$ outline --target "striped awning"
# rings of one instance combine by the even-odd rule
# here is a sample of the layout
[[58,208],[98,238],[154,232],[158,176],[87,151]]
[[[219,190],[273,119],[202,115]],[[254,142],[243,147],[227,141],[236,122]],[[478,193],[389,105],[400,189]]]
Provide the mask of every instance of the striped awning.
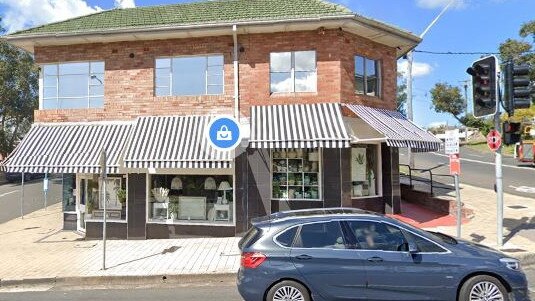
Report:
[[436,151],[440,148],[442,141],[430,133],[420,128],[409,120],[399,112],[353,104],[343,104],[350,110],[376,130],[385,136],[387,145],[393,147],[405,147],[410,148],[415,151],[423,152],[428,151]]
[[332,103],[322,103],[320,104],[303,104],[260,106],[253,106],[251,109],[251,131],[250,144],[252,148],[345,148],[350,146],[350,138],[344,125],[342,117],[340,104]]
[[353,104],[343,104],[350,110],[376,130],[385,136],[387,146],[400,147],[409,147],[414,151],[420,152],[437,151],[442,143],[442,141],[430,133],[420,128],[409,120],[399,112]]
[[232,160],[231,152],[217,150],[211,146],[205,136],[206,129],[212,117],[208,116],[152,116],[138,118],[134,129],[131,141],[125,153],[124,162],[126,168],[230,168]]
[[100,160],[101,150],[105,148],[107,155],[107,173],[118,173],[119,160],[133,125],[131,122],[124,122],[96,123],[70,123],[34,124],[27,135],[23,139],[7,159],[0,165],[4,171],[11,172],[44,173],[100,173]]

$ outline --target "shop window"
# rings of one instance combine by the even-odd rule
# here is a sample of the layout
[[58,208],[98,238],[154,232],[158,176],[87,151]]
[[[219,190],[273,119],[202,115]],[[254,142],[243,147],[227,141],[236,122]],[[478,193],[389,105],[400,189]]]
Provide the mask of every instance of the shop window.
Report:
[[148,209],[149,221],[154,222],[177,223],[202,223],[225,224],[233,224],[234,201],[232,183],[232,176],[228,175],[152,175],[150,181],[150,197],[148,203]]
[[352,197],[365,197],[376,196],[379,194],[378,183],[379,166],[378,162],[379,156],[379,149],[378,145],[354,145],[351,149],[351,169],[352,191]]
[[271,93],[298,92],[316,92],[317,86],[316,51],[296,51],[294,52],[275,52],[270,54],[270,79]]
[[155,96],[185,96],[208,95],[218,95],[223,94],[224,88],[224,59],[223,55],[213,55],[209,56],[194,56],[188,57],[156,58],[155,79]]
[[[104,216],[104,199],[102,193],[103,186],[99,176],[95,175],[91,177],[83,177],[80,181],[80,203],[85,206],[85,219],[102,219]],[[122,220],[126,219],[126,184],[124,180],[121,176],[108,176],[106,179],[106,209],[107,219],[112,220]]]
[[355,56],[355,88],[357,94],[364,94],[366,95],[380,97],[380,86],[381,82],[380,69],[380,62],[376,60],[369,59],[361,56]]
[[42,109],[71,109],[94,108],[104,108],[104,62],[100,62],[79,62],[42,65],[43,90],[42,99]]
[[62,189],[63,211],[66,212],[75,212],[76,208],[76,174],[62,174]]
[[321,164],[319,150],[315,149],[287,149],[283,150],[272,150],[272,198],[284,200],[317,200],[321,199],[321,181],[320,172]]

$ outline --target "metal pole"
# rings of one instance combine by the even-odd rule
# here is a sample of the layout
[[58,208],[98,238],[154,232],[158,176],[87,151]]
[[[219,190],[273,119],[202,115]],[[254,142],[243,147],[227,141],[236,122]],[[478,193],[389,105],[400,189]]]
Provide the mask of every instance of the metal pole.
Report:
[[105,149],[102,149],[101,154],[100,162],[101,172],[102,194],[101,194],[103,206],[103,230],[102,234],[103,244],[103,256],[102,269],[105,270],[106,268],[106,224],[107,220],[106,199],[106,153]]
[[[495,165],[496,181],[497,203],[497,242],[499,247],[503,246],[503,213],[504,209],[503,198],[503,192],[502,169],[502,149],[501,145],[496,151]],[[498,132],[500,128],[500,100],[497,103],[497,111],[494,116],[495,128]]]
[[20,201],[20,207],[21,219],[24,219],[23,200],[24,198],[24,180],[25,174],[26,173],[22,172],[21,186]]
[[462,206],[460,194],[460,184],[459,175],[455,173],[454,178],[455,182],[456,198],[456,207],[457,205],[456,216],[457,236],[459,238],[461,238],[461,234],[462,214]]
[[48,184],[48,173],[45,173],[44,184],[44,205],[45,211],[47,208],[47,200]]

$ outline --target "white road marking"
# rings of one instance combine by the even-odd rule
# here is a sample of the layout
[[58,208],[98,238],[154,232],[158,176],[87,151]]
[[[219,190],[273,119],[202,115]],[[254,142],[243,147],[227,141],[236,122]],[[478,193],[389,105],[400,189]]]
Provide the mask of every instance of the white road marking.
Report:
[[0,194],[0,197],[2,197],[15,193],[19,191],[20,190],[13,190],[15,191],[11,191],[6,193]]
[[472,154],[464,154],[464,155],[473,157],[477,157],[481,158],[484,156]]
[[515,187],[517,186],[509,185],[509,187],[514,189],[519,192],[530,193],[531,193],[535,194],[535,187],[523,186]]
[[[461,158],[461,161],[465,161],[470,162],[477,163],[494,166],[495,165],[494,163],[476,160],[473,159]],[[535,171],[535,169],[534,168],[518,166],[503,164],[502,163],[502,167],[504,167],[516,169],[521,169],[526,170]],[[449,156],[440,153],[432,152],[430,153],[434,154],[438,156],[447,157]]]

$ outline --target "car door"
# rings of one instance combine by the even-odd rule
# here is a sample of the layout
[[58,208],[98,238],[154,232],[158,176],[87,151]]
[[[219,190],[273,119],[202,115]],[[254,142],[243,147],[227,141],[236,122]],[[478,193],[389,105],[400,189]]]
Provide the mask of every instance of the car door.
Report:
[[313,291],[321,295],[324,299],[331,300],[365,300],[366,280],[364,259],[354,255],[353,250],[349,249],[343,234],[339,221],[324,221],[304,224],[300,226],[291,251],[291,258],[296,268],[305,281],[308,287]]
[[446,288],[451,279],[447,280],[446,273],[438,257],[425,254],[412,254],[408,252],[408,242],[400,227],[379,221],[365,220],[352,220],[347,222],[347,227],[355,237],[359,247],[355,250],[359,257],[366,259],[367,266],[366,270],[367,282],[366,297],[370,300],[440,300],[445,297]]

